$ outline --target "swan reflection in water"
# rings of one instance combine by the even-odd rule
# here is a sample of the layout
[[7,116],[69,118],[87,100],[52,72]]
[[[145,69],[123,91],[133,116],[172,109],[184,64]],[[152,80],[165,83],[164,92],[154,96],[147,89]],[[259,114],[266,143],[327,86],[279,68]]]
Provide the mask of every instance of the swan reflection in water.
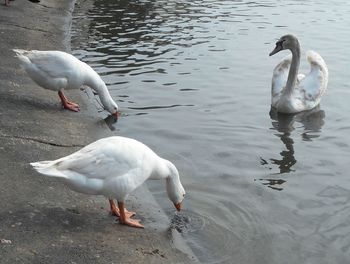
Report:
[[[301,134],[303,141],[311,141],[320,136],[321,129],[324,124],[325,112],[318,106],[310,111],[301,112],[296,114],[283,114],[279,113],[272,107],[270,111],[270,117],[272,121],[272,130],[279,131],[275,135],[280,138],[286,149],[280,152],[281,158],[279,159],[270,159],[270,163],[278,166],[279,170],[279,174],[290,173],[288,172],[295,171],[291,168],[296,164],[297,161],[294,156],[294,141],[291,135],[293,130],[295,130],[299,123],[304,128]],[[276,190],[282,190],[281,185],[286,181],[282,179],[260,179],[264,185]],[[261,157],[261,164],[264,165],[269,164],[269,162]]]

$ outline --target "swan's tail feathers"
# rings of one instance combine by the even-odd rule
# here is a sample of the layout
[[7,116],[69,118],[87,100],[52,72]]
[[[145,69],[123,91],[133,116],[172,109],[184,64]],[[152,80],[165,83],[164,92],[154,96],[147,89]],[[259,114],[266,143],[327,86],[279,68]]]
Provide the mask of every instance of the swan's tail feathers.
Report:
[[307,59],[311,66],[311,72],[318,72],[318,77],[321,87],[320,95],[322,95],[325,91],[327,87],[328,81],[328,68],[324,60],[323,59],[317,52],[311,50],[307,52]]
[[41,161],[39,162],[34,162],[29,164],[35,169],[35,170],[41,174],[48,176],[62,178],[67,178],[67,177],[62,171],[58,170],[57,165],[58,162],[56,161]]

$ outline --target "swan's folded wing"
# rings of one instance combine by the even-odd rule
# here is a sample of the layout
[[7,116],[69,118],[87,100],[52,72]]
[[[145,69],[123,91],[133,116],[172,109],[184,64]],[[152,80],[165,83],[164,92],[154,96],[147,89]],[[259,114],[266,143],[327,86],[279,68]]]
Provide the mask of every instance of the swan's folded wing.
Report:
[[272,80],[271,96],[272,100],[272,105],[274,105],[274,101],[276,101],[279,99],[281,92],[285,86],[287,81],[289,69],[291,64],[292,55],[287,55],[289,56],[284,57],[278,65],[274,68]]
[[307,51],[307,57],[309,64],[310,62],[311,69],[308,75],[300,81],[298,85],[298,89],[304,94],[305,100],[316,105],[319,103],[322,96],[325,92],[327,88],[328,80],[328,69],[326,64],[321,56],[317,53],[313,51]]

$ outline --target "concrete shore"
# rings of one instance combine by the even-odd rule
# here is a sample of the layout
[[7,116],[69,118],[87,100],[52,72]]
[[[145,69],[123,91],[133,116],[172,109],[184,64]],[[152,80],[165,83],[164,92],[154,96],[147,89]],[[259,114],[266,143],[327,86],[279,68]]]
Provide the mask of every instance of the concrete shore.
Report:
[[9,8],[1,4],[0,9],[0,164],[0,263],[118,263],[191,263],[195,260],[174,246],[173,231],[169,229],[169,220],[161,210],[147,189],[141,188],[131,196],[127,203],[128,209],[137,211],[137,218],[141,219],[146,229],[137,229],[119,225],[114,217],[109,214],[108,202],[104,197],[89,196],[73,192],[62,184],[51,179],[39,175],[30,167],[29,162],[58,158],[69,154],[83,146],[98,139],[112,134],[95,108],[81,91],[68,91],[67,96],[81,105],[81,110],[78,114],[62,109],[57,94],[38,87],[19,66],[12,50],[13,48],[47,50],[69,50],[69,33],[73,4],[71,0],[44,0],[36,4],[29,1],[16,0],[11,2]]

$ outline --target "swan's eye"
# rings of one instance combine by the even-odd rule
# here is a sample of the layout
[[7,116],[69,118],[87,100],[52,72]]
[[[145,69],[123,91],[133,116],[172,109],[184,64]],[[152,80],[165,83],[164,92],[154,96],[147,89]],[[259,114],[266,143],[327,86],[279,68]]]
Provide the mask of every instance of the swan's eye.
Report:
[[276,46],[280,46],[283,47],[283,43],[287,40],[283,39],[281,40],[279,40],[276,44]]
[[281,40],[277,42],[276,41],[276,46],[282,46],[282,45],[284,41],[285,40]]

